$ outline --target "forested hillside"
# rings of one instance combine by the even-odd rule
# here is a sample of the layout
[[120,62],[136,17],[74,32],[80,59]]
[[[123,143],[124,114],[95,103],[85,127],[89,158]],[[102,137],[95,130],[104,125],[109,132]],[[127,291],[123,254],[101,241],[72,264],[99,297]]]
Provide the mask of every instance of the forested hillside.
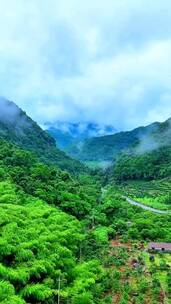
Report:
[[171,304],[171,1],[127,0],[0,0],[0,21],[0,304]]
[[86,140],[79,150],[75,150],[75,154],[77,158],[83,161],[94,161],[98,162],[105,161],[112,161],[118,157],[122,153],[132,152],[136,154],[142,154],[146,152],[150,152],[159,148],[160,147],[167,146],[171,145],[171,119],[170,119],[163,123],[154,123],[146,127],[140,127],[131,131],[117,133],[113,135],[100,137],[91,138]]
[[134,153],[130,154],[124,154],[120,157],[116,161],[113,166],[113,175],[116,179],[121,181],[128,180],[150,180],[166,178],[167,177],[171,177],[171,146],[169,147],[165,147],[157,149],[151,152],[140,155],[135,155]]
[[56,147],[56,143],[54,139],[47,133],[40,128],[36,122],[35,122],[24,112],[14,103],[0,97],[0,139],[4,139],[17,145],[27,150],[33,151],[42,161],[49,162],[58,166],[63,169],[67,169],[74,173],[82,171],[80,170],[85,170],[84,166],[77,161],[72,159],[66,155]]
[[48,165],[41,163],[35,155],[27,151],[19,149],[18,147],[4,141],[0,141],[0,149],[1,179],[10,179],[16,184],[18,188],[23,190],[26,193],[44,200],[48,203],[55,205],[75,216],[80,219],[90,213],[100,193],[100,186],[99,182],[93,179],[94,178],[85,174],[74,178],[66,171],[62,171],[53,165]]
[[[149,241],[170,242],[171,236],[170,213],[170,173],[171,153],[170,148],[161,148],[152,152],[135,154],[134,150],[122,155],[108,172],[84,170],[84,166],[77,167],[78,163],[68,158],[61,152],[61,162],[52,160],[52,150],[58,154],[58,150],[53,146],[55,142],[34,123],[25,130],[20,119],[24,114],[16,108],[14,104],[8,103],[8,106],[18,110],[17,122],[12,115],[8,124],[4,120],[5,112],[1,120],[0,159],[0,210],[1,214],[0,231],[0,303],[5,304],[134,304],[156,304],[164,300],[169,304],[171,292],[170,254],[163,257],[156,255],[154,263],[149,260],[150,256],[146,250]],[[164,215],[147,211],[142,208],[130,205],[125,199],[126,195],[147,205],[167,211]],[[33,132],[31,141],[27,138],[28,132]],[[39,147],[39,140],[33,138],[39,134],[41,138]],[[44,152],[45,157],[41,157],[40,151]],[[69,168],[71,172],[60,169]],[[26,117],[31,124],[30,119]]]
[[[151,240],[168,241],[171,237],[170,216],[166,216],[161,220],[161,216],[149,213],[147,220],[144,212],[130,206],[123,200],[119,189],[113,185],[105,194],[101,194],[101,178],[97,176],[92,177],[85,174],[80,176],[75,179],[66,172],[62,171],[54,166],[48,166],[42,163],[32,154],[4,141],[0,141],[0,196],[1,220],[0,229],[1,237],[0,244],[1,248],[0,261],[0,301],[5,304],[21,303],[54,304],[58,301],[65,304],[87,304],[112,303],[116,296],[124,303],[129,303],[129,299],[134,298],[134,293],[138,294],[137,303],[147,303],[142,301],[149,294],[150,290],[156,279],[154,275],[146,279],[144,269],[138,279],[131,266],[126,266],[130,259],[127,246],[125,242],[129,242],[129,249],[142,261],[145,257],[135,248],[139,242]],[[158,299],[160,292],[160,284],[151,295],[151,299]],[[114,239],[119,239],[117,249],[114,244]],[[131,284],[133,277],[136,282],[136,288]],[[142,287],[145,283],[145,291],[142,295]],[[122,285],[123,279],[128,284]]]

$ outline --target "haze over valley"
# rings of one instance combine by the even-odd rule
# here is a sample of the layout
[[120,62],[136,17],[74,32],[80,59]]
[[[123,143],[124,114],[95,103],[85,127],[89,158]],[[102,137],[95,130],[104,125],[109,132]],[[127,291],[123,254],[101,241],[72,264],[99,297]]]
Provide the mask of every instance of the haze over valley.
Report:
[[0,3],[1,14],[0,25],[0,200],[0,304],[171,304],[171,79],[170,75],[171,31],[171,2],[167,0],[117,0],[97,1],[59,0],[39,1],[7,0]]

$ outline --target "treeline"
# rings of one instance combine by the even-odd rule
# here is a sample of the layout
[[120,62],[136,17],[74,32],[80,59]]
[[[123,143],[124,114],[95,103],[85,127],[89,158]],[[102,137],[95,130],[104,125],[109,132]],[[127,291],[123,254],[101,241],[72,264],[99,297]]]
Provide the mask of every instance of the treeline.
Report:
[[113,177],[117,180],[121,181],[142,179],[147,180],[159,179],[171,176],[171,147],[164,147],[150,153],[146,153],[142,155],[134,155],[136,154],[128,155],[124,154],[117,160],[113,167]]

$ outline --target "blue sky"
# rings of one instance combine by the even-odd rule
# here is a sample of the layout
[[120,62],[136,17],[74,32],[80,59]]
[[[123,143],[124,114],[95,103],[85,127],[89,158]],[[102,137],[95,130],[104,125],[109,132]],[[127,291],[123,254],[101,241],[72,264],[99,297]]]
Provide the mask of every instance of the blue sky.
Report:
[[1,17],[0,22],[0,95],[14,101],[25,110],[36,120],[40,123],[59,120],[70,121],[92,121],[101,123],[112,124],[117,128],[126,130],[158,120],[164,120],[171,116],[171,0],[165,0],[69,0],[7,0],[0,2]]

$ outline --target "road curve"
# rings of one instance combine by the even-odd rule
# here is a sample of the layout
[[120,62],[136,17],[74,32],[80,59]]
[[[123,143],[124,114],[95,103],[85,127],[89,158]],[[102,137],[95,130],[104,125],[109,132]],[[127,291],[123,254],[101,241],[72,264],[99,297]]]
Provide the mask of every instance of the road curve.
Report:
[[159,214],[167,215],[171,214],[170,211],[165,210],[161,210],[150,207],[143,204],[135,201],[125,196],[122,197],[128,202],[128,203],[132,205],[137,206],[145,210],[151,211],[151,212]]

